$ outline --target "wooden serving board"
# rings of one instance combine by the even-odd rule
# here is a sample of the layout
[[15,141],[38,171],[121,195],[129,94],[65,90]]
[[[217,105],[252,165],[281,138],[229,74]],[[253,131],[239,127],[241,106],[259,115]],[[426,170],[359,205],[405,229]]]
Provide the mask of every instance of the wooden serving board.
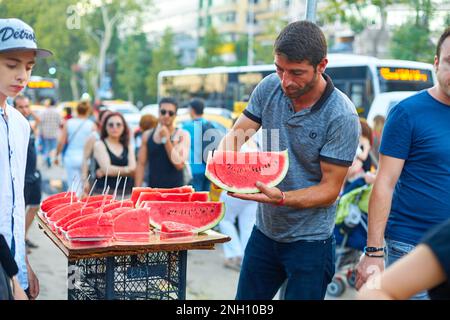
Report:
[[175,238],[167,240],[161,240],[158,234],[150,234],[148,239],[139,242],[117,241],[116,240],[105,242],[76,242],[67,240],[64,236],[59,235],[52,231],[43,217],[38,213],[36,217],[40,228],[44,233],[63,253],[69,260],[76,260],[88,258],[97,258],[114,256],[144,254],[151,252],[192,250],[210,250],[214,249],[215,244],[231,241],[230,237],[211,230],[190,237],[182,238]]

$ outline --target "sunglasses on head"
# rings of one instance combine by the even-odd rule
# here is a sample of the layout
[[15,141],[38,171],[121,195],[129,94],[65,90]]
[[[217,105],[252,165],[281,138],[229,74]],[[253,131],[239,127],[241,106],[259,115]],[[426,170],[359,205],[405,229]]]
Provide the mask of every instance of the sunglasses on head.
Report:
[[106,125],[110,128],[116,127],[119,128],[123,126],[124,125],[120,122],[110,122]]
[[162,116],[164,116],[168,113],[169,116],[171,117],[175,115],[175,112],[174,111],[170,111],[163,109],[161,109],[160,112]]

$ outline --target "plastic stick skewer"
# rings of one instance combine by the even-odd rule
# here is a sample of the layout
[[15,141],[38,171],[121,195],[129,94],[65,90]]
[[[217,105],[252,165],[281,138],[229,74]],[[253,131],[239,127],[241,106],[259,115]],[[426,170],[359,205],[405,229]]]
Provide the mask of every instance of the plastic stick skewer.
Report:
[[120,208],[122,208],[124,199],[125,191],[127,183],[127,177],[128,179],[127,175],[125,178],[122,194],[122,196]]
[[109,167],[106,168],[105,178],[104,187],[102,193],[102,194],[106,194],[105,193],[107,187],[108,175]]
[[73,190],[74,184],[77,179],[77,178],[76,176],[72,182],[71,187],[69,188],[64,196],[65,197]]
[[113,195],[113,199],[112,197],[113,201],[116,199],[116,198],[118,186],[120,182],[122,177],[120,177],[120,172],[119,170],[118,175],[116,181],[115,189]]
[[87,201],[86,201],[81,210],[81,213],[87,205],[89,200],[89,196],[90,198],[97,182],[97,179],[96,179],[93,184],[89,193]]
[[102,204],[100,208],[100,213],[99,217],[97,221],[97,225],[100,220],[100,219],[103,214],[104,207],[106,202],[106,199],[110,189],[110,187],[108,186],[102,200]]

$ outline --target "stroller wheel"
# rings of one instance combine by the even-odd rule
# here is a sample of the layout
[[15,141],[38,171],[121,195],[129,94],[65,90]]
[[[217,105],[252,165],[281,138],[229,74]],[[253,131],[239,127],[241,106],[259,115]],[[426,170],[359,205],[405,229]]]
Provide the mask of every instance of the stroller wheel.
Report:
[[343,279],[339,278],[333,278],[332,282],[328,285],[327,290],[328,295],[332,296],[333,297],[338,297],[342,295],[345,291],[345,283]]
[[355,288],[356,282],[356,270],[352,269],[350,269],[347,273],[347,282],[350,287]]

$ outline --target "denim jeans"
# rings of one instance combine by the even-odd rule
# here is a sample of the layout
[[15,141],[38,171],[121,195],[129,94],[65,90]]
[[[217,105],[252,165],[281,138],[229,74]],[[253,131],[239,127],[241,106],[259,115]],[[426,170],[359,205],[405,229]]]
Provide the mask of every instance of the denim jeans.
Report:
[[210,189],[210,182],[203,173],[201,174],[193,174],[192,184],[196,192],[197,191],[209,191]]
[[43,156],[49,166],[51,165],[51,152],[54,150],[56,150],[57,144],[57,139],[49,138],[42,138],[42,149]]
[[303,299],[314,300],[323,300],[325,296],[327,287],[334,275],[335,269],[335,241],[333,236],[326,240],[316,241],[306,241],[302,240],[290,243],[283,243],[275,241],[267,237],[254,227],[246,248],[240,275],[236,297],[237,300],[269,300],[273,298],[284,281],[287,280],[284,297],[287,300],[299,300]]
[[[389,239],[385,239],[387,249],[386,268],[388,267],[404,256],[411,252],[416,246],[398,241]],[[429,300],[429,297],[427,291],[423,291],[412,297],[411,296],[411,300]]]

